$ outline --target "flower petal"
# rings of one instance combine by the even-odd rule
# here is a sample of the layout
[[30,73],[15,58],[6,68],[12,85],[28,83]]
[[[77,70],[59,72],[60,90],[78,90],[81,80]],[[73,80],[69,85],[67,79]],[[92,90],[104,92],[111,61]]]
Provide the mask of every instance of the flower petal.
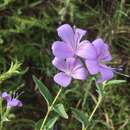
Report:
[[74,79],[85,80],[86,80],[88,74],[87,70],[83,67],[79,67],[81,68],[77,68],[77,69],[73,71],[72,76]]
[[57,30],[59,37],[65,42],[73,47],[74,43],[75,45],[74,35],[74,31],[70,25],[69,24],[65,24],[61,26],[57,29]]
[[112,59],[112,57],[109,51],[109,48],[107,44],[104,44],[104,49],[102,51],[102,56],[101,57],[103,61],[111,61]]
[[85,60],[85,63],[90,74],[93,74],[91,75],[98,73],[99,72],[99,68],[98,61],[96,60]]
[[106,61],[110,61],[112,58],[110,54],[108,45],[104,43],[104,41],[100,38],[97,39],[92,42],[92,43],[94,46],[96,50],[98,56],[101,60]]
[[97,57],[96,52],[96,51],[92,44],[88,41],[86,40],[85,40],[80,43],[76,52],[76,54],[80,57],[87,59],[96,59],[96,55]]
[[98,56],[99,55],[100,55],[101,52],[103,47],[104,47],[104,42],[101,38],[97,38],[97,39],[92,42],[92,43],[94,46],[96,50]]
[[71,76],[75,79],[85,80],[86,79],[88,74],[87,70],[84,66],[82,62],[77,58],[72,58],[74,59],[73,62],[70,72],[71,72]]
[[71,57],[73,58],[67,58],[66,61],[66,69],[67,71],[71,71],[74,67],[76,59],[77,58]]
[[106,66],[107,65],[100,65],[99,72],[100,70],[101,76],[97,81],[99,83],[103,82],[104,81],[109,80],[113,78],[114,74],[111,68]]
[[76,28],[75,31],[75,43],[78,43],[76,44],[80,43],[80,41],[84,35],[85,35],[87,31],[79,28]]
[[14,106],[22,107],[22,105],[23,105],[21,101],[17,99],[13,99],[7,103],[7,106],[10,107],[16,107]]
[[56,57],[64,59],[70,57],[71,57],[75,54],[74,53],[70,46],[63,42],[57,41],[53,43],[52,48],[53,53]]
[[67,87],[71,82],[72,78],[64,73],[62,72],[59,73],[54,76],[54,80],[55,82],[63,87]]
[[3,92],[2,94],[2,98],[7,101],[7,102],[11,100],[11,97],[7,92]]
[[53,65],[58,69],[62,71],[64,71],[66,68],[66,64],[64,59],[62,59],[55,57],[52,62]]

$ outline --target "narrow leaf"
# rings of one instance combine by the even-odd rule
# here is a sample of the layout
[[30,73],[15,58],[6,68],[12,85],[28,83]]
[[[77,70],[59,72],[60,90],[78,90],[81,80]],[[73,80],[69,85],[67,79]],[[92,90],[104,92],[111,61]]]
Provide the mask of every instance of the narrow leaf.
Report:
[[126,83],[126,81],[124,80],[112,80],[110,81],[109,81],[105,84],[108,85],[112,85],[117,84]]
[[102,124],[109,129],[112,129],[111,125],[102,120],[92,120],[96,123],[92,126],[96,127],[95,126],[100,123],[101,124]]
[[63,104],[58,104],[54,106],[54,111],[56,112],[62,117],[66,119],[68,119],[68,116],[66,112]]
[[34,76],[33,75],[33,79],[37,87],[38,87],[41,94],[43,96],[49,106],[51,104],[53,99],[52,96],[46,86],[38,79]]
[[100,85],[96,84],[96,88],[98,88],[96,90],[99,95],[102,96],[106,93],[105,92],[103,86],[98,86]]
[[88,124],[88,117],[84,112],[77,109],[74,109],[73,107],[72,111],[74,115],[75,118],[81,123],[82,123],[83,126],[87,126]]
[[41,124],[42,126],[43,119],[40,119],[35,125],[35,130],[40,130]]
[[58,117],[54,117],[49,120],[48,121],[45,126],[45,129],[48,130],[52,129],[54,126],[54,125],[58,119]]

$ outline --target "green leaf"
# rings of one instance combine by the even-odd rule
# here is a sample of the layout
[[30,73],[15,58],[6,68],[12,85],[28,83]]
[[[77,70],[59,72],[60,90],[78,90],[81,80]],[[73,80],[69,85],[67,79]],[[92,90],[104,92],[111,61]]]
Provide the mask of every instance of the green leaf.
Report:
[[43,119],[40,119],[35,125],[35,130],[40,130],[41,124],[42,126]]
[[68,119],[68,116],[66,112],[63,104],[56,104],[54,107],[54,111],[56,112],[62,117],[66,119]]
[[49,120],[47,122],[45,126],[45,129],[48,130],[52,129],[54,126],[54,125],[58,119],[58,117],[54,117]]
[[102,120],[92,120],[96,123],[92,126],[96,127],[95,126],[100,123],[101,124],[108,128],[108,129],[112,129],[111,125]]
[[126,81],[124,80],[110,80],[112,81],[108,81],[105,86],[108,85],[112,85],[117,84],[126,83]]
[[33,79],[37,87],[38,87],[41,94],[43,96],[49,106],[51,104],[53,100],[52,96],[46,86],[38,79],[34,76],[33,75]]
[[77,109],[74,109],[73,107],[72,111],[74,115],[75,118],[81,123],[82,123],[82,125],[86,127],[88,124],[88,115],[84,114],[86,113]]
[[105,91],[103,86],[98,86],[100,85],[96,84],[96,88],[98,88],[96,90],[99,95],[102,96],[105,94]]

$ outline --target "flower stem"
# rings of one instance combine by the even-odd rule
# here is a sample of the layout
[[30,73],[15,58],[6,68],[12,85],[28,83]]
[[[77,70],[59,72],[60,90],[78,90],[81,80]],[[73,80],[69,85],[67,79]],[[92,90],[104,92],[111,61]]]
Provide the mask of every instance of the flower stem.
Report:
[[62,90],[62,87],[61,87],[58,92],[52,103],[48,108],[48,110],[44,119],[41,126],[40,130],[43,130],[43,128],[49,115],[52,110],[54,105],[58,98]]
[[95,107],[90,116],[88,120],[89,122],[93,119],[92,118],[100,104],[102,100],[102,95],[99,95],[98,101]]
[[83,130],[87,130],[84,126],[82,129]]

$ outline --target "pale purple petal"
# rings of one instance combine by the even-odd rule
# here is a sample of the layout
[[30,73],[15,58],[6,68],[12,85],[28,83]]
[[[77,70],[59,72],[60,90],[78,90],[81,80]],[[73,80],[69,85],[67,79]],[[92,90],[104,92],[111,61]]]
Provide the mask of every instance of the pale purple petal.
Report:
[[73,57],[71,58],[67,58],[66,61],[66,69],[71,71],[74,67],[76,60],[77,59]]
[[99,38],[95,40],[91,43],[94,45],[94,46],[96,50],[98,56],[101,60],[106,61],[110,61],[112,58],[110,54],[108,45],[104,43],[103,39]]
[[73,70],[72,75],[73,78],[76,79],[82,80],[86,80],[88,74],[87,69],[83,68],[85,67],[80,67],[78,68]]
[[83,67],[83,65],[79,58],[75,57],[71,57],[73,58],[67,58],[66,61],[66,69],[70,71],[71,73],[71,71],[81,67]]
[[21,101],[17,99],[12,99],[11,101],[7,102],[7,106],[10,107],[16,107],[14,106],[22,107],[22,105],[23,105]]
[[101,82],[109,80],[113,78],[114,74],[112,70],[112,68],[108,67],[105,65],[100,65],[99,71],[100,71],[101,76],[97,81],[98,83],[102,83]]
[[2,94],[2,98],[7,101],[7,102],[11,100],[11,97],[7,92],[3,92]]
[[72,78],[64,73],[62,72],[59,73],[54,76],[54,81],[58,84],[63,87],[67,87],[71,82]]
[[83,35],[84,37],[87,31],[79,28],[76,28],[75,31],[75,43],[79,44],[81,39],[82,39]]
[[74,36],[74,31],[72,27],[68,24],[63,24],[65,25],[60,26],[57,30],[59,37],[65,42],[73,47],[75,43]]
[[92,44],[88,41],[86,40],[85,40],[81,42],[78,47],[76,51],[76,54],[80,57],[87,59],[96,59],[97,55],[96,56],[96,51]]
[[85,63],[89,72],[89,73],[93,75],[93,74],[97,74],[99,71],[99,65],[97,60],[85,60]]
[[66,64],[64,59],[62,59],[55,57],[52,62],[53,65],[58,69],[62,71],[64,71],[66,68]]
[[56,57],[64,59],[64,58],[73,57],[74,53],[71,47],[67,44],[63,42],[57,41],[53,43],[52,48],[53,53]]
[[98,56],[101,55],[102,51],[104,48],[104,42],[101,38],[97,38],[97,39],[92,42],[92,43],[94,46],[96,50]]
[[85,80],[86,79],[88,74],[87,70],[84,66],[82,62],[77,58],[73,58],[72,62],[73,60],[73,62],[70,72],[71,72],[71,76],[75,79]]
[[73,58],[75,59],[74,62],[72,70],[75,70],[84,66],[80,59],[78,58]]
[[112,57],[109,51],[109,48],[107,44],[104,44],[104,50],[103,48],[101,57],[103,61],[111,61],[112,59]]

